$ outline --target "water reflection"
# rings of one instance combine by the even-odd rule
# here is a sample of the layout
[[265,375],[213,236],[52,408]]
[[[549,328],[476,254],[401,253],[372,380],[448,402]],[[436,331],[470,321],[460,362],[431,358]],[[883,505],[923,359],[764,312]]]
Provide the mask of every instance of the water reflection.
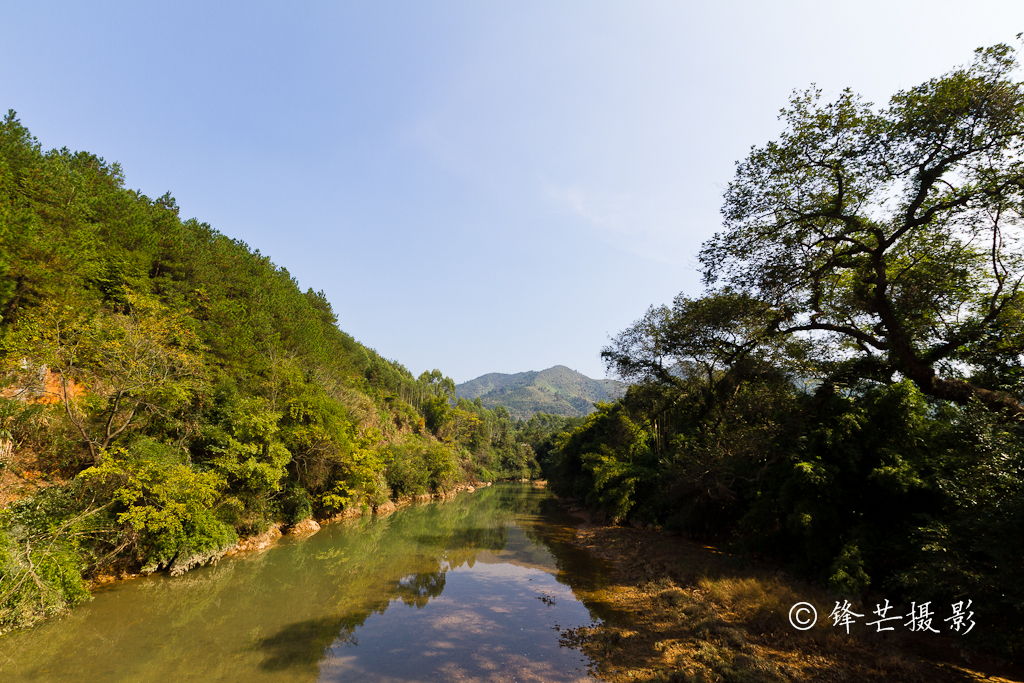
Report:
[[350,643],[355,645],[359,643],[353,633],[356,627],[362,625],[369,615],[353,615],[348,618],[337,619],[333,618],[312,619],[287,625],[273,636],[261,639],[257,642],[257,648],[263,652],[265,656],[259,667],[264,670],[275,671],[290,668],[306,669],[312,672],[318,671],[321,662],[331,646],[337,643]]
[[431,573],[419,573],[406,576],[399,580],[397,589],[398,595],[402,602],[409,606],[414,606],[421,609],[426,606],[430,598],[438,597],[444,589],[445,583],[445,574],[447,567],[439,571]]
[[[579,653],[559,647],[558,629],[590,621],[582,605],[573,599],[571,591],[551,575],[535,569],[508,564],[478,563],[473,569],[465,565],[447,572],[446,590],[422,610],[403,609],[397,602],[384,614],[369,620],[356,631],[358,646],[340,640],[334,643],[320,670],[321,681],[425,681],[448,680],[499,681],[517,680],[572,681],[586,679],[586,661]],[[546,598],[556,605],[564,601],[565,609],[547,607],[539,598]]]
[[98,594],[93,602],[34,630],[0,638],[0,679],[7,681],[125,681],[172,677],[209,681],[422,680],[576,680],[585,676],[586,664],[579,653],[559,647],[557,629],[588,623],[601,607],[581,604],[573,595],[572,585],[596,580],[580,554],[559,541],[565,527],[551,523],[553,512],[544,508],[545,494],[524,485],[496,486],[448,501],[401,510],[386,517],[363,518],[327,527],[306,539],[286,539],[266,552],[234,558],[174,579],[158,576],[129,582]]

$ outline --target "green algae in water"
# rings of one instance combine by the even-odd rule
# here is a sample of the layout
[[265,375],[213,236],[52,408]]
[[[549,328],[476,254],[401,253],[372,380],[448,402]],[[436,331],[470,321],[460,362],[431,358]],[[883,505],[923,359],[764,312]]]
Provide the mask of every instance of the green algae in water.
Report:
[[559,644],[559,631],[593,623],[600,608],[577,601],[570,586],[599,581],[585,555],[552,540],[557,534],[546,492],[526,485],[499,485],[453,499],[327,526],[311,538],[287,538],[264,552],[238,556],[176,578],[158,576],[130,581],[97,593],[94,600],[62,618],[0,638],[0,681],[105,681],[176,680],[256,683],[260,681],[588,681],[589,662],[581,652]]

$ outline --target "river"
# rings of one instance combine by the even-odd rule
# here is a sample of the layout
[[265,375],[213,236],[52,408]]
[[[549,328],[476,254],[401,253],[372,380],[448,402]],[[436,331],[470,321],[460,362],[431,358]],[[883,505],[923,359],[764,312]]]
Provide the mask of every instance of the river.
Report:
[[231,557],[176,578],[160,575],[127,581],[95,592],[93,600],[32,629],[0,637],[0,681],[132,682],[166,680],[234,683],[339,681],[398,682],[426,681],[560,682],[591,680],[589,660],[563,637],[567,629],[589,625],[604,616],[600,602],[581,602],[576,595],[593,595],[607,569],[566,543],[573,523],[544,490],[525,484],[500,484],[450,499],[327,525],[312,537],[286,537],[265,551]]

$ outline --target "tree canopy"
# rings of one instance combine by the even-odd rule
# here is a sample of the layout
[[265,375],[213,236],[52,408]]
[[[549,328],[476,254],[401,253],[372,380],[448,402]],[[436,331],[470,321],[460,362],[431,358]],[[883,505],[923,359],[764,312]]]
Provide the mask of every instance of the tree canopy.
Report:
[[819,89],[796,92],[781,117],[787,126],[779,139],[755,150],[739,164],[724,197],[724,229],[703,245],[700,256],[707,285],[721,284],[762,303],[764,310],[752,339],[804,335],[830,347],[833,361],[858,364],[859,372],[889,379],[897,374],[910,379],[927,395],[964,404],[974,398],[1017,417],[1024,414],[1019,398],[1006,390],[1006,377],[994,378],[980,367],[996,356],[1015,366],[1024,341],[1022,330],[1024,259],[1021,229],[1021,202],[1024,197],[1024,88],[1010,77],[1016,65],[1011,47],[1002,45],[978,50],[972,64],[893,96],[888,106],[877,110],[847,89],[833,102],[824,102]]
[[699,252],[707,290],[699,296],[680,295],[668,306],[653,307],[601,351],[609,370],[632,383],[624,400],[599,412],[544,454],[543,464],[555,491],[577,497],[608,514],[726,541],[738,553],[759,552],[849,597],[873,588],[910,601],[921,595],[951,602],[983,595],[991,628],[972,642],[1010,654],[1024,650],[1024,593],[1014,575],[1024,553],[1024,320],[1022,204],[1024,192],[1024,87],[1012,77],[1017,64],[1010,46],[979,49],[972,63],[893,96],[886,107],[874,107],[848,90],[829,103],[816,88],[795,93],[782,113],[783,133],[739,162],[724,197],[724,226]]

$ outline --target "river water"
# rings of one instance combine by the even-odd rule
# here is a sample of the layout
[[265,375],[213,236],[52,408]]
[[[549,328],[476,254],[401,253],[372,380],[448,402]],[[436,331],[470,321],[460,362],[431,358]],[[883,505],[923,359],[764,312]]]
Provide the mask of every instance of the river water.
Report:
[[328,525],[312,537],[284,539],[265,551],[237,556],[174,578],[162,575],[127,581],[97,592],[93,600],[36,628],[0,637],[0,681],[136,682],[166,680],[234,683],[339,681],[400,682],[423,681],[590,681],[588,658],[559,637],[568,629],[591,624],[604,615],[600,603],[580,601],[575,595],[592,595],[605,571],[565,541],[572,533],[571,519],[557,508],[546,491],[524,484],[501,484],[451,499]]

